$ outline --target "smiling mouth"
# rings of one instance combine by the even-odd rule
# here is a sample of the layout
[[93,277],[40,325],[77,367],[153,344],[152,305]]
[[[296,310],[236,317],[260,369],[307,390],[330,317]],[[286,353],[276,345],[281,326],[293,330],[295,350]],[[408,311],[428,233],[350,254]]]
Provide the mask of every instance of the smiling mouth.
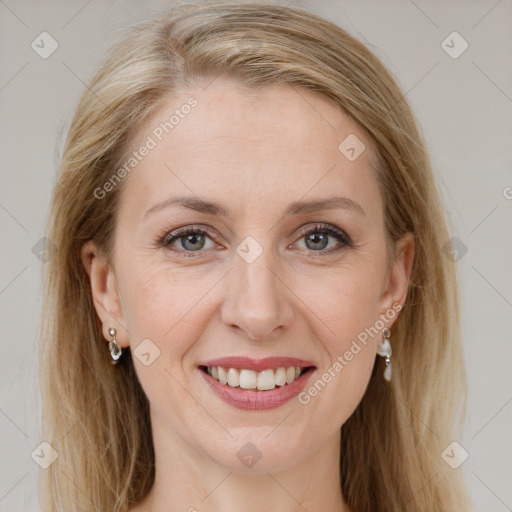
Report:
[[203,365],[198,367],[221,384],[234,388],[245,390],[262,391],[266,391],[287,386],[291,384],[302,375],[315,369],[315,366],[299,367],[300,366],[279,367],[275,369],[267,369],[262,371],[258,371],[240,368],[230,368],[219,366],[205,366]]

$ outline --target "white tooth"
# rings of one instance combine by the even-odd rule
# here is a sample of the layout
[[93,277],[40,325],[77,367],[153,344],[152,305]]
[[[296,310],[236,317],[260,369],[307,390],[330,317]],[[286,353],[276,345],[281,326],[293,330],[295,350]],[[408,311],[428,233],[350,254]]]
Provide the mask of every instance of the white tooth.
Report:
[[275,377],[275,384],[278,386],[282,386],[286,384],[286,370],[284,367],[280,367],[276,370]]
[[207,367],[207,373],[210,375],[212,375],[212,371],[211,367]]
[[251,370],[242,369],[240,371],[239,384],[241,388],[246,389],[255,389],[257,386],[257,375],[255,371]]
[[275,388],[275,382],[274,373],[272,369],[268,369],[270,370],[265,370],[258,373],[257,380],[257,390],[270,390]]
[[219,380],[223,385],[227,384],[227,374],[226,370],[222,367],[218,367],[218,374]]
[[229,368],[227,375],[227,381],[229,386],[234,387],[238,387],[240,382],[240,378],[238,369],[233,368]]
[[228,385],[235,388],[238,387],[245,389],[272,390],[277,386],[281,386],[293,383],[295,379],[300,376],[302,369],[299,367],[280,367],[275,370],[270,369],[257,372],[252,370],[218,367],[207,367],[207,373],[224,385]]

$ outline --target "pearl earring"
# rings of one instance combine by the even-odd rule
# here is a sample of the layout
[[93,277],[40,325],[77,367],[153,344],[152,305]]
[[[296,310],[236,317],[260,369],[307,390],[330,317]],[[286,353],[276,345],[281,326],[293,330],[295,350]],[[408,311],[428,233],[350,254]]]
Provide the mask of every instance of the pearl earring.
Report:
[[111,359],[111,364],[117,364],[122,354],[122,348],[117,344],[116,336],[117,332],[115,328],[109,327],[108,330],[109,335],[114,339],[108,342],[108,348],[109,348],[112,360]]
[[384,379],[389,382],[391,380],[392,372],[392,367],[390,357],[391,359],[392,351],[391,345],[389,341],[390,333],[391,335],[390,329],[384,327],[383,332],[383,341],[377,345],[377,352],[380,356],[385,357],[386,368],[384,372]]

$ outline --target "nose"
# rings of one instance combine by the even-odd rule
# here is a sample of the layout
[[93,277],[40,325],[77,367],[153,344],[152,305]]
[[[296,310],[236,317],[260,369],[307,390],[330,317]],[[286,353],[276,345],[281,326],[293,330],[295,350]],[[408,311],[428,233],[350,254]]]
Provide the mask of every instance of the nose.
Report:
[[237,330],[242,335],[252,340],[266,341],[280,335],[290,325],[293,314],[293,309],[290,299],[293,295],[285,280],[276,258],[272,255],[270,250],[264,250],[255,260],[249,263],[236,253],[234,259],[234,267],[227,277],[228,283],[225,300],[222,305],[221,316],[223,323],[231,329]]

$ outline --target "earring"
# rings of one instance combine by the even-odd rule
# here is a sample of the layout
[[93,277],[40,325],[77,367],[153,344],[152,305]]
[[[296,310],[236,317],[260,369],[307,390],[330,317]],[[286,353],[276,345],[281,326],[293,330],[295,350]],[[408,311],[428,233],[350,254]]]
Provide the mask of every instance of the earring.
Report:
[[385,357],[386,368],[384,372],[384,379],[389,382],[391,380],[392,372],[391,358],[392,352],[391,343],[390,345],[389,338],[391,333],[389,328],[383,328],[383,336],[384,338],[382,342],[378,344],[377,349],[377,353],[381,356]]
[[111,364],[117,364],[122,354],[122,348],[117,344],[116,336],[117,332],[115,328],[109,327],[108,330],[109,335],[114,339],[108,342],[108,348],[109,348],[112,360],[111,359]]

